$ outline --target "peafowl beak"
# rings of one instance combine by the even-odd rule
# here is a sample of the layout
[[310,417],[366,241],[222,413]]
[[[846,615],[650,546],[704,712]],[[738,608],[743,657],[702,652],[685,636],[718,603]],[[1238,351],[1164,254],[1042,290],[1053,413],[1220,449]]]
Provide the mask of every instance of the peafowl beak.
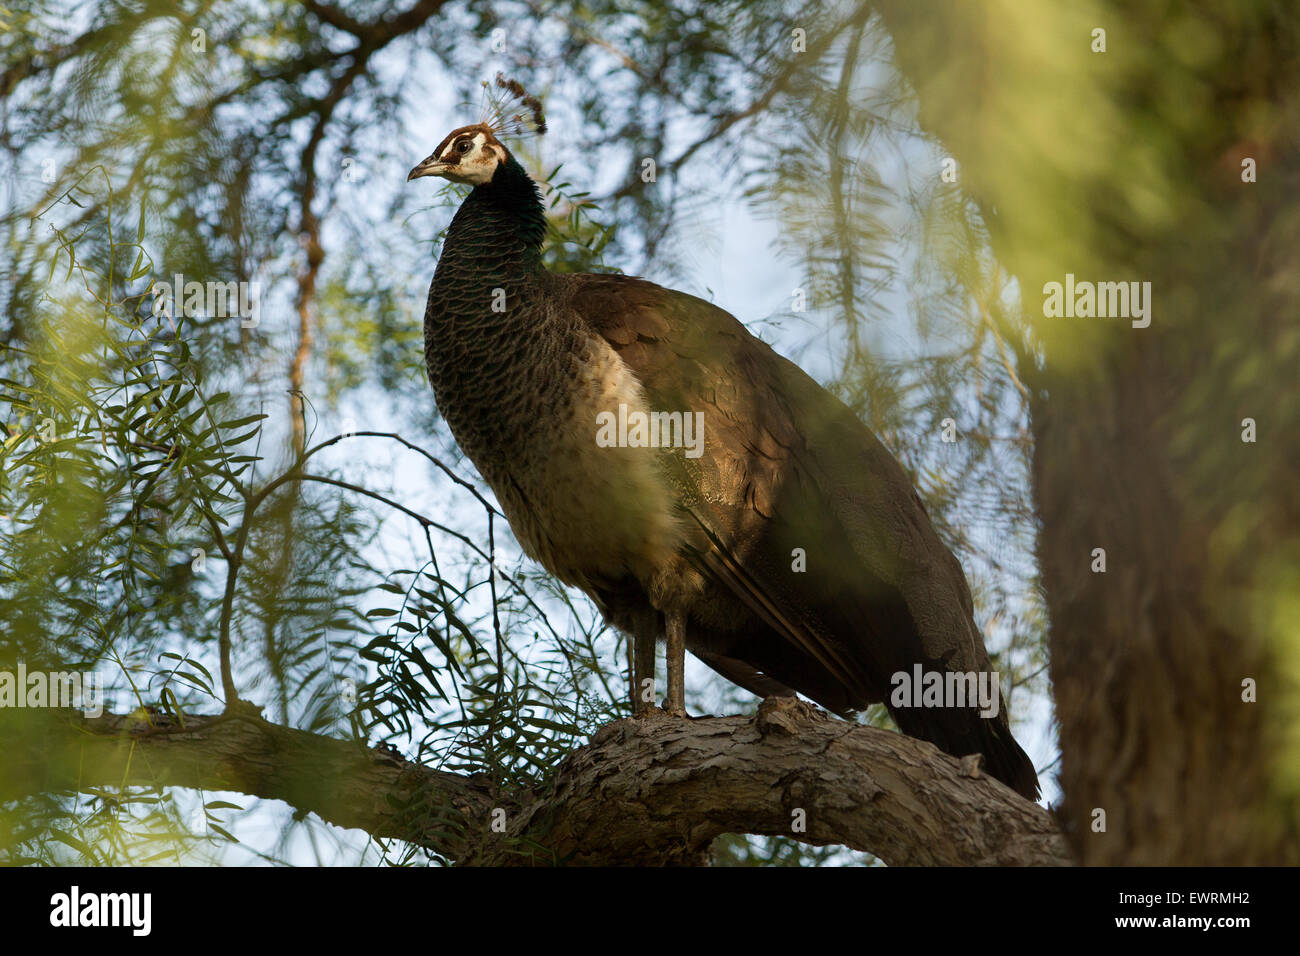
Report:
[[440,160],[435,156],[430,156],[411,169],[407,177],[408,182],[420,177],[441,175],[445,170],[453,168],[456,164]]

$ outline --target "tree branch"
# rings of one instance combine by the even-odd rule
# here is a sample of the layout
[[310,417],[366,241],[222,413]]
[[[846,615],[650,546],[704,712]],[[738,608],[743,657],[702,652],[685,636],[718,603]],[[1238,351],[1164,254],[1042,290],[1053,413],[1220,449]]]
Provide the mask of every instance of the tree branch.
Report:
[[874,853],[892,865],[1068,865],[1072,860],[1051,814],[926,742],[830,717],[793,698],[770,698],[754,716],[677,718],[662,714],[610,723],[562,762],[549,786],[536,792],[495,792],[488,778],[439,771],[351,742],[268,723],[246,711],[186,719],[184,728],[155,713],[150,726],[140,718],[111,715],[91,719],[67,710],[0,710],[0,744],[7,756],[0,799],[105,786],[174,786],[234,791],[280,800],[335,824],[418,844],[462,865],[581,864],[697,864],[705,862],[711,840],[727,832],[781,835],[814,845],[841,845]]

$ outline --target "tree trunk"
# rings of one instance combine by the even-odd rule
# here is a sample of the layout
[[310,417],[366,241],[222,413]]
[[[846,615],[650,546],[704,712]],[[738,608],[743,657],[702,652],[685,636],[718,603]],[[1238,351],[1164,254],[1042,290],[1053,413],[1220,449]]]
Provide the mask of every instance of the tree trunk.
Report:
[[[1021,349],[1021,372],[1032,392],[1035,492],[1041,520],[1040,557],[1051,627],[1051,670],[1059,724],[1066,832],[1083,862],[1093,864],[1259,864],[1297,861],[1297,794],[1295,589],[1300,576],[1299,401],[1300,284],[1295,277],[1298,221],[1300,80],[1294,20],[1277,4],[1190,3],[1154,13],[1125,2],[1057,5],[940,3],[917,5],[889,0],[879,4],[903,70],[917,89],[922,121],[959,159],[965,186],[982,210],[998,255],[1017,276],[1032,344]],[[1096,282],[1150,282],[1149,319],[1046,316],[1044,285],[1067,277]],[[1259,182],[1242,181],[1246,157],[1256,161]],[[1258,441],[1242,441],[1247,417],[1256,422]],[[1096,29],[1105,29],[1105,51],[1097,50]]]

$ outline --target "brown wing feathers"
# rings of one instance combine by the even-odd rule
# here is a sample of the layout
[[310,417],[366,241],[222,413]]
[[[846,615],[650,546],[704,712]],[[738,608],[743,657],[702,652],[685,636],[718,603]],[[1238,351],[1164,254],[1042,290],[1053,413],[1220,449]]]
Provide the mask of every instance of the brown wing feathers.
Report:
[[[705,455],[690,473],[689,512],[707,543],[692,557],[703,575],[748,607],[754,618],[727,633],[693,618],[687,644],[703,661],[738,661],[764,679],[799,691],[837,712],[855,710],[888,697],[890,676],[919,662],[928,670],[988,671],[990,664],[971,614],[969,591],[959,565],[935,533],[909,479],[891,455],[853,414],[799,369],[754,338],[728,313],[696,298],[624,276],[572,276],[570,303],[636,372],[654,408],[703,410],[706,426]],[[952,709],[890,709],[904,731],[931,740],[955,755],[983,751],[992,773],[1032,798],[1038,792],[1033,767],[1010,735],[1004,710],[994,721]],[[804,547],[811,569],[801,575],[790,571],[792,549]]]

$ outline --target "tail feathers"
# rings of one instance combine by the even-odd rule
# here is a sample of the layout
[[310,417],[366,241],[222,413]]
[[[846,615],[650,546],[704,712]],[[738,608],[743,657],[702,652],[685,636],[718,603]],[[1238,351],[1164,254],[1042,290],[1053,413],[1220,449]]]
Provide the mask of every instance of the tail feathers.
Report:
[[891,708],[890,712],[904,733],[927,740],[954,757],[963,757],[973,753],[983,754],[986,772],[1029,800],[1038,801],[1040,794],[1039,781],[1031,760],[1018,744],[1002,718],[982,718],[975,711],[931,708]]

